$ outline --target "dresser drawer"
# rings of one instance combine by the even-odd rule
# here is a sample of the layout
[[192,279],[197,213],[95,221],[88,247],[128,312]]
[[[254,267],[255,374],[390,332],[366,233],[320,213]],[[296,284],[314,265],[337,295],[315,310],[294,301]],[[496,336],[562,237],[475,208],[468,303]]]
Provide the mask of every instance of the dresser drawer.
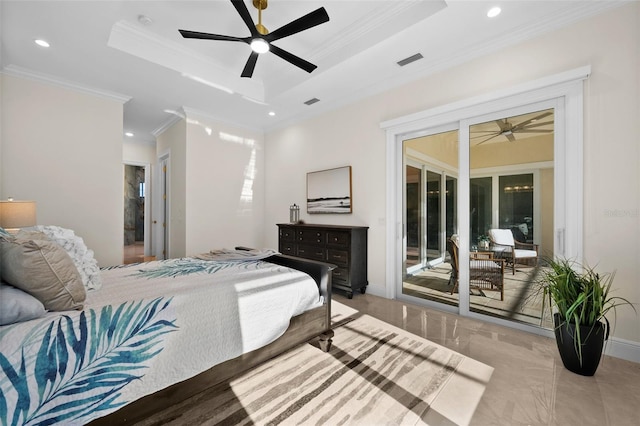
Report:
[[350,238],[350,234],[347,232],[331,231],[327,231],[327,244],[337,246],[345,246],[345,247],[349,245]]
[[347,251],[338,250],[332,249],[328,249],[328,255],[327,262],[335,264],[338,266],[349,266],[349,252]]
[[325,250],[322,248],[310,246],[299,245],[297,249],[297,256],[309,259],[323,261],[325,260]]
[[295,244],[296,243],[285,241],[280,241],[279,248],[280,253],[294,256],[296,255]]
[[296,239],[299,243],[320,244],[325,244],[325,231],[312,229],[306,229],[304,230],[298,230],[296,237]]
[[279,229],[278,245],[280,252],[292,256],[332,264],[335,268],[331,274],[333,291],[345,291],[348,298],[352,298],[355,292],[365,293],[368,284],[367,275],[367,233],[368,227],[362,226],[330,225],[295,223],[283,223],[277,225]]
[[338,284],[345,285],[349,283],[349,272],[347,268],[340,268],[340,267],[333,270],[332,279],[333,284]]
[[295,233],[296,233],[294,228],[281,227],[279,231],[280,240],[289,241],[295,241]]

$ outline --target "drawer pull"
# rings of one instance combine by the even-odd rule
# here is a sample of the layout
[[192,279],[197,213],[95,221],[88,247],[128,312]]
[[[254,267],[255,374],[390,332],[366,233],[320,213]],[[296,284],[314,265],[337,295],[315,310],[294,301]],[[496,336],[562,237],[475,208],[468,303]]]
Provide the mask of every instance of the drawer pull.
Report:
[[336,276],[340,276],[343,275],[339,272],[335,272],[334,270],[334,275]]
[[306,251],[302,249],[297,250],[300,252],[298,253],[303,253]]
[[317,243],[321,243],[321,240],[319,239],[317,239]]
[[316,256],[323,256],[323,252],[316,252]]

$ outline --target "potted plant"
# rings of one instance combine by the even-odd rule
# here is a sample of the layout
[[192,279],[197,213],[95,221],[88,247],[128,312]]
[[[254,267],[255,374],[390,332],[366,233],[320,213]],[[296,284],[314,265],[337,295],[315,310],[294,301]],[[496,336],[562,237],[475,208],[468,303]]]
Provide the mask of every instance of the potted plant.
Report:
[[480,249],[488,250],[490,245],[490,240],[488,236],[486,235],[482,235],[478,237],[478,245]]
[[594,375],[600,361],[605,341],[609,338],[610,327],[609,322],[605,316],[609,311],[615,312],[619,305],[628,305],[635,309],[629,301],[621,297],[614,297],[609,294],[615,273],[600,275],[592,268],[564,259],[551,259],[547,261],[549,267],[544,269],[542,276],[538,281],[538,294],[542,293],[543,297],[542,312],[547,302],[553,315],[556,340],[564,366],[572,372],[587,376]]

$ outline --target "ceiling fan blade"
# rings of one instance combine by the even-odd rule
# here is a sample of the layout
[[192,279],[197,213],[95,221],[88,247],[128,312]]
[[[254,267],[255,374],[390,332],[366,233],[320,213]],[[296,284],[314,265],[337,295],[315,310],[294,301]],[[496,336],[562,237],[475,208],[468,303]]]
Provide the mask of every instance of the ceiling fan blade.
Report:
[[476,146],[478,146],[493,139],[501,134],[502,133],[496,133],[490,137],[476,144]]
[[470,139],[476,139],[488,136],[489,135],[500,134],[500,132],[498,132],[491,130],[492,131],[486,130],[481,130],[479,131],[473,131],[469,133],[474,134],[478,134],[475,136],[471,136]]
[[272,44],[270,46],[270,51],[277,56],[302,69],[310,73],[317,68],[317,66]]
[[552,114],[552,112],[548,111],[532,118],[519,123],[515,126],[513,127],[519,127],[526,126],[530,123],[531,123],[540,119],[548,116]]
[[504,136],[511,142],[515,142],[516,140],[513,134],[511,133],[505,133]]
[[532,129],[529,128],[526,128],[522,129],[512,130],[513,132],[522,133],[553,133],[553,130]]
[[295,34],[329,21],[329,17],[324,7],[322,7],[289,23],[279,28],[264,37],[270,42]]
[[257,60],[259,55],[258,53],[252,51],[250,55],[242,72],[241,77],[251,78],[256,65]]
[[546,121],[548,122],[537,123],[537,122],[525,125],[526,126],[519,126],[521,125],[514,126],[514,129],[520,130],[521,129],[527,129],[545,126],[552,125],[555,123],[552,121]]
[[231,36],[214,34],[198,32],[186,30],[178,30],[184,38],[203,39],[213,40],[232,41],[238,41],[247,42],[247,39]]
[[252,18],[243,0],[231,0],[233,5],[250,31],[252,37],[258,37],[259,35],[258,31]]

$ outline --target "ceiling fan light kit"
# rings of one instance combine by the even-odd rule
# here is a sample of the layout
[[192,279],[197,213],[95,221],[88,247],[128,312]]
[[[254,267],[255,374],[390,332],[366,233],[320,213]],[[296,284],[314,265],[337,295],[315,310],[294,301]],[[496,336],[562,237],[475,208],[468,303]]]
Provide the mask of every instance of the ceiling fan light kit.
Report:
[[253,39],[250,45],[252,50],[257,53],[260,54],[268,52],[270,48],[269,44],[264,40],[260,38]]
[[269,51],[284,60],[310,73],[317,68],[317,66],[293,54],[278,47],[272,43],[280,39],[306,30],[329,21],[329,17],[323,6],[271,32],[262,24],[262,11],[268,7],[268,0],[253,0],[252,4],[258,11],[258,23],[255,24],[243,0],[230,0],[249,30],[251,35],[247,37],[239,37],[206,33],[184,30],[178,30],[184,38],[188,38],[212,40],[242,42],[250,45],[252,50],[243,70],[241,76],[248,78],[252,77],[256,64],[259,55]]

